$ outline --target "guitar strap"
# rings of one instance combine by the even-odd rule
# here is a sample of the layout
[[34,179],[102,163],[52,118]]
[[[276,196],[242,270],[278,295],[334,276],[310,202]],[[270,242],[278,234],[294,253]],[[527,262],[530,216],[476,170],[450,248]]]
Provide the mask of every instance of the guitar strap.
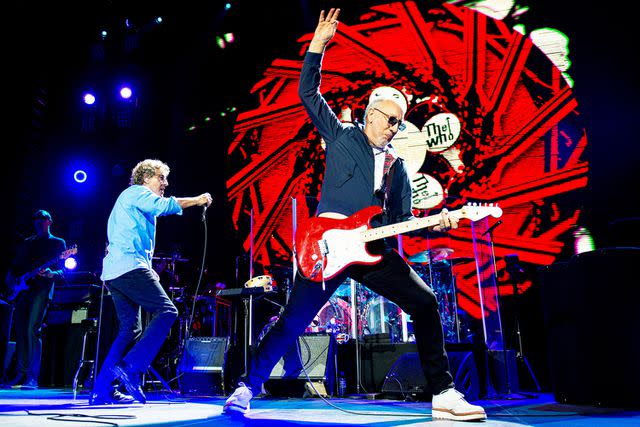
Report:
[[[391,159],[388,167],[389,168],[385,167],[384,184],[384,191],[383,208],[384,212],[388,214],[388,207],[389,209],[388,203],[389,203],[392,179],[396,159]],[[385,156],[392,157],[388,152]]]

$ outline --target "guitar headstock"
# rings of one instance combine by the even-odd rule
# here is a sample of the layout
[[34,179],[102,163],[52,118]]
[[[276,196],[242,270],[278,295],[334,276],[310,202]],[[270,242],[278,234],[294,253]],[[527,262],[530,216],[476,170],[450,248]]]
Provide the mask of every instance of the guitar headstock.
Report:
[[59,257],[61,259],[66,259],[73,255],[77,254],[78,251],[76,243],[61,253]]
[[502,216],[502,209],[495,204],[487,204],[469,203],[460,209],[463,216],[468,219],[473,221],[477,221],[486,217],[491,216],[498,218]]

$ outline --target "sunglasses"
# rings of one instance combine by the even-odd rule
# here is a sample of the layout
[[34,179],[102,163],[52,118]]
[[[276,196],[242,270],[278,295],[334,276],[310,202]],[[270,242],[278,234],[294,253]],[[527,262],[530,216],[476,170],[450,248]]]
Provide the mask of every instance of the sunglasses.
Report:
[[404,131],[406,127],[406,124],[401,120],[384,112],[374,107],[372,108],[384,115],[387,119],[389,126],[394,127],[397,123],[398,125],[398,130],[400,131]]

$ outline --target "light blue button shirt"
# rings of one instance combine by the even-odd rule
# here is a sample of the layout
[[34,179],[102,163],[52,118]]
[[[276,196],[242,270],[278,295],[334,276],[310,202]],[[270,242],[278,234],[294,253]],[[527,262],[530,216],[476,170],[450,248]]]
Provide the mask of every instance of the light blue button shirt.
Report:
[[182,209],[175,197],[160,197],[147,187],[140,185],[132,185],[123,191],[117,199],[109,217],[107,228],[108,241],[107,254],[103,260],[101,280],[111,280],[135,269],[152,269],[152,259],[155,246],[156,220],[158,216],[175,214],[182,215]]

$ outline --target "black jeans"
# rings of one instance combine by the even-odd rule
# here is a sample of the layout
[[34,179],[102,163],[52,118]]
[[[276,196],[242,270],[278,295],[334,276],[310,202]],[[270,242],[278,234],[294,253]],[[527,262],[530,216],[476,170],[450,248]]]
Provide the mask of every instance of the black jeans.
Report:
[[434,395],[454,386],[444,345],[442,326],[435,294],[394,249],[385,248],[382,261],[372,266],[354,265],[348,267],[344,274],[325,283],[326,291],[323,291],[320,283],[311,282],[297,276],[288,303],[279,319],[261,341],[250,364],[246,381],[253,390],[260,390],[263,383],[268,379],[273,367],[312,321],[314,317],[347,276],[363,284],[373,291],[395,303],[412,317],[417,347],[422,367]]
[[[113,379],[112,367],[122,360],[131,366],[133,372],[145,372],[157,354],[177,316],[178,311],[163,289],[154,270],[136,269],[107,282],[119,321],[119,332],[110,349],[103,363],[95,384],[94,391],[102,393],[108,391]],[[142,334],[141,309],[151,314],[152,318]]]
[[24,291],[16,298],[13,324],[15,328],[16,348],[16,376],[26,376],[27,381],[38,381],[41,364],[42,346],[41,330],[48,306],[53,296],[53,283],[49,284],[37,284]]

